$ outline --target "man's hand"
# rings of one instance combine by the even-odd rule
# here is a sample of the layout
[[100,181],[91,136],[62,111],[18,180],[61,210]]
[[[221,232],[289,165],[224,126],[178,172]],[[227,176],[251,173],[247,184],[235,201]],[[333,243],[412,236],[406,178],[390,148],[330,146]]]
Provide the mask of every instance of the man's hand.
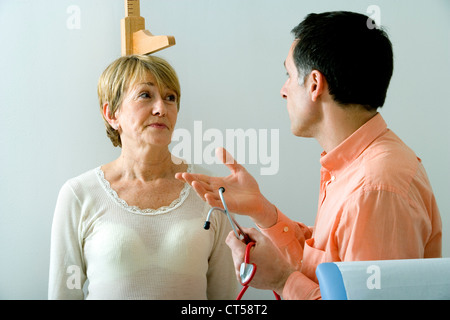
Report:
[[[275,291],[281,296],[286,281],[290,274],[297,270],[291,266],[271,240],[262,234],[257,230],[253,228],[243,228],[243,230],[252,240],[256,242],[255,246],[250,250],[250,263],[256,264],[256,272],[252,280],[248,285],[255,288]],[[227,245],[231,248],[237,278],[240,279],[239,273],[241,264],[244,260],[246,245],[241,240],[237,239],[233,232],[230,232],[226,240]]]
[[235,213],[250,216],[257,225],[263,228],[267,228],[275,224],[277,220],[277,214],[275,206],[270,203],[261,193],[257,181],[247,171],[242,165],[238,164],[228,152],[223,147],[216,149],[216,156],[230,169],[231,173],[228,177],[212,177],[200,174],[182,173],[178,173],[174,176],[181,181],[189,183],[201,198],[213,207],[223,207],[218,191],[221,186],[225,188],[224,198],[229,211]]

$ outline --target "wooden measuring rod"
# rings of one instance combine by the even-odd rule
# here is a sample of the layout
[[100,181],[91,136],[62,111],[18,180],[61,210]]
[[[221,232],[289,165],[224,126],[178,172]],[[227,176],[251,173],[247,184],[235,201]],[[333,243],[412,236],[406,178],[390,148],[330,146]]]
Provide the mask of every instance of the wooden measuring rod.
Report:
[[125,0],[125,18],[121,19],[121,50],[122,56],[133,54],[144,54],[153,53],[174,45],[175,45],[175,38],[172,36],[155,36],[147,30],[145,30],[145,19],[140,16],[140,0]]

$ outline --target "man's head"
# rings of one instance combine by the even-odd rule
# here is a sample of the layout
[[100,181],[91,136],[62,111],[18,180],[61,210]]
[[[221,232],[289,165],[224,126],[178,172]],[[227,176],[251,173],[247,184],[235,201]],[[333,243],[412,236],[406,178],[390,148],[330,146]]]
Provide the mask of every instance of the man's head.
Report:
[[300,84],[303,84],[305,78],[314,70],[319,71],[326,79],[329,92],[336,103],[343,106],[353,104],[363,105],[367,110],[375,110],[383,105],[393,70],[393,58],[392,45],[385,32],[379,28],[375,28],[367,16],[357,13],[341,11],[337,12],[327,12],[319,14],[310,14],[297,26],[292,31],[296,39],[293,51],[293,59],[298,72]]

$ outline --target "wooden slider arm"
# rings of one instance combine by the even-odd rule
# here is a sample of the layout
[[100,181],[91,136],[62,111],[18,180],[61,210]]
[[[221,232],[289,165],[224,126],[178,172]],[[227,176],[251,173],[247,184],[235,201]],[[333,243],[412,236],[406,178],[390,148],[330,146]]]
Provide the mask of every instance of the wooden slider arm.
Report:
[[175,38],[172,36],[155,36],[147,30],[145,30],[145,19],[140,16],[140,5],[139,0],[125,0],[125,11],[126,17],[121,20],[121,50],[122,56],[133,54],[144,54],[153,53],[174,45],[175,45]]

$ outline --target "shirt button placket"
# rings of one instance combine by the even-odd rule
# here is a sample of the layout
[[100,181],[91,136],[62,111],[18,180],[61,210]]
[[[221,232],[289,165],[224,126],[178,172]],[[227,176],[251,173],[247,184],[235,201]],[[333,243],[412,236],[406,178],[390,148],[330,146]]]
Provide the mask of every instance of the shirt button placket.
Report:
[[333,175],[329,172],[327,171],[324,173],[322,185],[323,186],[321,203],[322,205],[326,197],[326,193],[328,185],[336,179],[335,175]]

